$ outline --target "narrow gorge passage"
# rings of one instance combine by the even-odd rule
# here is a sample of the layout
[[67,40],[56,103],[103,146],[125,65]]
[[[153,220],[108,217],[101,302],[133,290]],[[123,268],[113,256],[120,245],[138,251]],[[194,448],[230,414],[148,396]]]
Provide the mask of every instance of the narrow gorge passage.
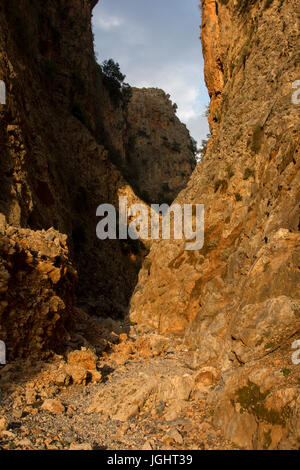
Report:
[[[299,355],[300,346],[299,249],[299,29],[297,0],[203,0],[194,7],[200,21],[205,80],[210,98],[208,117],[211,136],[199,153],[187,128],[179,119],[182,103],[177,109],[167,90],[126,84],[124,74],[138,73],[133,64],[124,72],[117,61],[126,58],[127,41],[110,44],[121,56],[104,56],[100,66],[96,59],[94,41],[102,41],[97,25],[103,31],[123,24],[127,37],[146,43],[132,17],[121,16],[122,11],[95,10],[97,0],[44,0],[12,0],[0,2],[0,81],[6,88],[0,99],[0,449],[7,450],[200,450],[298,450],[300,438]],[[204,246],[197,250],[186,250],[186,240],[173,238],[156,240],[98,239],[96,209],[102,203],[117,208],[121,198],[127,198],[128,205],[173,202],[182,208],[186,205],[205,205]],[[158,1],[140,8],[146,18],[157,11]],[[155,31],[144,37],[156,43]],[[183,14],[176,20],[186,27]],[[177,59],[182,58],[179,40]],[[116,210],[116,221],[123,215]],[[176,6],[169,15],[175,18]]]

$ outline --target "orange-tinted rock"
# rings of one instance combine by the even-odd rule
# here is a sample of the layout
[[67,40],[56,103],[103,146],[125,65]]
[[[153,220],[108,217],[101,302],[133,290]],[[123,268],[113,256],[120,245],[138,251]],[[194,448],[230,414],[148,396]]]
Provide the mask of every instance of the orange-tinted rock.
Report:
[[65,410],[65,408],[63,404],[58,400],[50,399],[46,399],[48,400],[45,400],[41,407],[41,409],[49,412],[55,414],[60,414],[64,412]]
[[[26,229],[7,227],[0,235],[0,339],[6,343],[7,351],[7,360],[11,361],[15,356],[38,355],[50,349],[58,351],[62,350],[72,323],[72,312],[75,300],[74,293],[77,280],[76,272],[70,263],[68,250],[60,245],[53,245],[49,240],[50,234],[59,238],[65,237],[52,229],[36,232]],[[58,258],[61,268],[60,281],[59,285],[51,279],[51,272],[56,270],[55,265]]]
[[[215,398],[217,409],[215,422],[230,440],[245,448],[297,448],[295,426],[299,419],[299,400],[282,398],[296,382],[296,376],[290,386],[282,384],[278,378],[265,389],[248,386],[248,378],[261,370],[261,361],[268,363],[278,350],[287,351],[280,363],[292,365],[291,338],[299,336],[299,264],[300,258],[299,215],[299,108],[292,103],[292,82],[299,78],[299,71],[294,60],[298,37],[295,33],[296,2],[234,2],[202,0],[202,40],[205,63],[205,76],[211,99],[209,119],[212,136],[209,141],[205,155],[194,171],[186,189],[175,200],[182,205],[190,203],[205,204],[205,240],[203,249],[189,252],[185,248],[185,241],[165,240],[153,244],[139,275],[139,281],[131,301],[130,317],[141,332],[155,330],[160,334],[183,336],[186,347],[192,350],[189,360],[193,369],[211,365],[222,375]],[[245,404],[252,392],[258,400],[258,406],[239,408],[239,400]],[[280,388],[279,410],[268,406]],[[268,380],[276,373],[271,365],[266,367]],[[205,374],[200,380],[211,380]],[[261,415],[255,414],[259,408]]]
[[92,351],[86,350],[80,350],[76,351],[73,351],[69,353],[67,359],[67,363],[72,366],[74,365],[76,366],[80,366],[87,370],[96,370],[97,357]]

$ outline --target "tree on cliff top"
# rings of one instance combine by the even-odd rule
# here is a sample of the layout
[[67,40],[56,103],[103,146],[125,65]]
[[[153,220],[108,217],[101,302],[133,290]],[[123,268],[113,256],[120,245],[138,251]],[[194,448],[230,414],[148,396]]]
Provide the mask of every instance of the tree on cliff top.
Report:
[[120,65],[112,59],[107,60],[103,61],[102,66],[102,70],[105,76],[119,83],[119,88],[121,88],[122,84],[124,81],[126,77],[125,75],[121,73],[120,69]]
[[119,63],[116,62],[112,59],[103,61],[101,65],[102,71],[104,75],[103,83],[107,88],[112,98],[117,105],[122,98],[125,105],[130,101],[131,95],[131,88],[129,84],[124,83],[126,76],[121,72]]

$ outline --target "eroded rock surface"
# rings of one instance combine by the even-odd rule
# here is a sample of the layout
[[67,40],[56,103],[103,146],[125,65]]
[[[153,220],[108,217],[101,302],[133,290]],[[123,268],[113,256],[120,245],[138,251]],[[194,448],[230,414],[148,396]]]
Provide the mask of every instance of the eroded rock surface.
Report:
[[68,329],[71,330],[73,309],[75,302],[75,291],[77,280],[77,274],[69,259],[65,236],[52,229],[45,231],[35,231],[3,225],[0,229],[0,337],[6,344],[8,362],[16,356],[34,356],[48,349],[60,351],[68,338]]
[[[148,184],[153,179],[153,196],[157,194],[170,179],[171,189],[166,195],[173,198],[184,185],[195,166],[194,154],[187,148],[190,143],[189,133],[176,117],[171,105],[162,92],[145,91],[146,99],[145,119],[133,97],[135,111],[129,112],[127,102],[121,92],[114,96],[102,71],[95,58],[91,22],[92,8],[96,2],[74,0],[65,5],[56,2],[20,1],[13,0],[1,6],[0,46],[0,79],[5,82],[7,98],[5,105],[0,104],[0,155],[1,175],[0,212],[4,214],[9,225],[39,230],[55,227],[60,233],[68,235],[70,258],[78,272],[79,279],[77,295],[91,314],[123,316],[135,285],[144,249],[136,245],[117,240],[99,241],[95,235],[97,206],[104,203],[111,203],[118,209],[119,195],[128,196],[128,203],[141,202],[124,178],[132,170],[145,175],[145,188],[139,178],[138,190],[141,195]],[[182,151],[166,151],[159,128],[160,122],[172,139],[174,132],[178,134]],[[138,133],[145,124],[153,139],[151,152]],[[136,136],[137,147],[130,166],[130,144]],[[145,161],[138,157],[142,142],[145,147]],[[156,119],[150,119],[156,108],[158,113]],[[153,161],[160,162],[161,172]],[[150,170],[155,167],[155,179]],[[129,133],[129,120],[133,124]],[[139,96],[139,91],[135,91],[134,96]]]
[[[292,102],[292,83],[300,76],[296,58],[298,32],[295,20],[297,2],[263,1],[241,2],[207,1],[203,0],[202,39],[205,62],[205,74],[211,101],[209,117],[212,135],[202,162],[196,168],[185,190],[180,193],[176,202],[205,204],[205,244],[201,251],[186,251],[184,242],[164,241],[155,243],[145,261],[131,304],[131,318],[142,331],[157,330],[160,334],[182,336],[187,346],[194,351],[191,362],[196,366],[210,365],[224,372],[229,370],[235,376],[246,373],[249,363],[254,370],[260,366],[252,362],[270,356],[289,343],[289,349],[299,333],[299,110]],[[260,438],[252,439],[256,432],[269,434],[270,428],[257,431],[257,424],[262,418],[237,411],[240,421],[235,437],[241,431],[241,440],[247,448],[284,445],[284,437],[267,439],[267,444]],[[236,427],[236,422],[231,420],[233,411],[223,407],[219,414],[228,413],[218,421],[231,439],[233,434],[225,422]],[[299,408],[297,400],[291,398],[291,417],[286,417],[286,430],[291,428]],[[225,373],[218,397],[222,401],[222,393],[227,394],[226,387],[233,391]],[[241,429],[247,429],[246,422],[254,429],[243,442]],[[292,365],[291,350],[286,363]],[[297,388],[297,377],[292,386]]]
[[[0,446],[4,449],[68,449],[72,450],[115,449],[171,450],[186,449],[233,449],[232,444],[222,438],[221,432],[213,426],[213,407],[207,404],[206,398],[216,377],[214,369],[194,371],[187,366],[185,359],[186,353],[179,342],[153,334],[136,338],[123,333],[118,335],[118,343],[110,351],[97,357],[91,348],[82,348],[68,353],[63,356],[54,355],[48,363],[37,361],[26,361],[26,373],[21,362],[17,361],[0,370],[0,386],[3,394],[0,409]],[[88,380],[77,382],[76,368],[82,368]],[[98,372],[100,379],[93,379]],[[119,361],[120,355],[124,361]]]
[[168,95],[161,89],[141,89],[133,88],[133,93],[128,108],[128,130],[129,146],[126,161],[126,170],[129,180],[142,198],[150,203],[170,203],[186,185],[196,165],[195,153],[196,145],[192,140],[186,126],[179,121]]
[[[100,448],[189,449],[196,448],[295,449],[299,447],[299,365],[292,362],[292,343],[300,339],[299,294],[299,109],[291,102],[292,82],[300,78],[297,63],[297,1],[203,1],[202,36],[206,80],[211,99],[209,120],[212,135],[202,162],[196,167],[186,189],[178,195],[177,203],[205,203],[205,244],[201,251],[186,251],[184,241],[155,242],[144,262],[131,304],[130,319],[137,325],[130,329],[128,323],[120,324],[114,318],[125,313],[145,251],[138,247],[115,240],[100,245],[95,237],[95,209],[101,202],[117,204],[119,194],[128,196],[129,203],[140,201],[113,162],[126,161],[131,142],[127,133],[127,112],[123,100],[113,100],[94,59],[90,19],[95,1],[45,2],[12,0],[1,5],[0,46],[0,73],[7,86],[7,103],[0,106],[0,155],[1,171],[0,220],[0,333],[7,346],[10,363],[0,369],[0,417],[1,449],[87,449]],[[134,91],[141,105],[141,127],[132,155],[139,167],[141,152],[148,157],[144,165],[148,168],[152,151],[173,139],[172,114],[160,109],[161,92]],[[177,144],[171,150],[176,173],[171,175],[169,162],[161,168],[169,177],[167,193],[173,196],[179,189],[178,168],[184,180],[193,165],[182,167]],[[152,189],[159,199],[157,165],[153,165]],[[79,273],[79,297],[82,309],[75,306],[74,295],[77,279],[76,267]],[[10,360],[25,355],[27,362]],[[183,143],[188,136],[181,126]],[[48,353],[48,362],[43,362],[43,352]]]

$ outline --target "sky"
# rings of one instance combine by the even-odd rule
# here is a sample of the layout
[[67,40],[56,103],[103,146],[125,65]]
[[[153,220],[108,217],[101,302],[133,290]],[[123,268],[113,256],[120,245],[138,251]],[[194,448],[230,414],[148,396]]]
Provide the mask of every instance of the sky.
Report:
[[201,48],[200,35],[201,12],[199,8],[199,0],[100,0],[93,13],[93,24],[95,39],[96,52],[99,63],[107,59],[112,58],[119,63],[122,73],[126,74],[126,82],[135,87],[154,87],[161,88],[171,95],[171,100],[178,105],[177,115],[187,126],[191,134],[198,143],[199,148],[209,131],[205,110],[209,100],[203,74],[203,60]]

